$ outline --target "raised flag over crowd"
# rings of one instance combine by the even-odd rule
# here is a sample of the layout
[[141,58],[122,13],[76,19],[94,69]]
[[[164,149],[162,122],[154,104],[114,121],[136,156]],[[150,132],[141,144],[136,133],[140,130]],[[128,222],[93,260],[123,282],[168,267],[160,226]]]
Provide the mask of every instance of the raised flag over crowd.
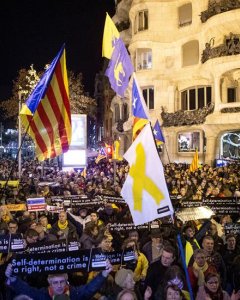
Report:
[[121,192],[121,194],[129,206],[133,220],[135,225],[139,225],[165,216],[173,214],[173,209],[165,179],[163,167],[156,148],[150,124],[147,124],[124,155],[124,158],[129,162],[130,168],[129,173],[123,186]]
[[133,121],[133,140],[134,140],[143,128],[145,125],[149,123],[149,115],[147,107],[145,101],[143,97],[142,92],[139,86],[134,72],[132,79],[133,77],[132,86],[132,113],[134,118]]
[[97,164],[103,159],[107,157],[107,155],[103,147],[102,147],[99,152],[97,157],[95,161]]
[[68,151],[71,140],[72,133],[71,122],[71,118],[69,97],[67,71],[66,68],[65,47],[63,46],[46,71],[43,75],[35,88],[23,106],[20,114],[23,124],[35,143],[36,149],[36,157],[41,161],[49,158],[53,158],[63,153]]
[[102,55],[110,59],[107,70],[106,69],[105,75],[108,76],[112,88],[119,96],[124,97],[125,90],[128,86],[130,77],[133,72],[133,66],[129,55],[123,41],[120,37],[120,35],[117,29],[107,13],[105,24],[103,38]]
[[160,125],[158,120],[157,120],[154,126],[153,131],[153,132],[156,142],[157,145],[161,145],[161,144],[165,143],[165,141]]
[[196,149],[192,162],[189,169],[191,173],[192,172],[193,172],[198,169],[199,165],[198,149]]

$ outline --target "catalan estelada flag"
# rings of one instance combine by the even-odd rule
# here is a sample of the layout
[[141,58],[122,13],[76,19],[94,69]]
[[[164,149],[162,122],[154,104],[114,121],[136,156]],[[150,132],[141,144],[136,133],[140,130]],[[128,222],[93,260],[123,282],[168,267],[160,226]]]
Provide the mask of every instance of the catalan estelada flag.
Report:
[[133,140],[134,140],[143,128],[145,125],[149,123],[149,115],[147,107],[145,101],[143,97],[142,92],[139,86],[136,78],[135,73],[133,73],[132,92],[132,113],[134,117],[133,122]]
[[106,152],[105,152],[104,148],[101,148],[96,159],[95,158],[95,163],[98,164],[101,160],[106,158],[107,156]]
[[161,145],[161,144],[165,143],[165,141],[160,125],[158,120],[157,120],[154,126],[153,131],[154,137],[157,145]]
[[197,148],[193,158],[192,162],[189,169],[191,171],[189,172],[193,172],[196,171],[199,167],[199,160],[198,151]]
[[115,25],[112,20],[108,14],[106,14],[106,18],[105,22],[103,38],[102,45],[102,56],[107,58],[110,59],[112,55],[116,41],[119,39],[120,35]]
[[66,67],[65,46],[63,46],[46,71],[41,78],[39,82],[23,106],[20,114],[22,122],[35,144],[36,148],[36,157],[41,161],[49,158],[53,158],[63,153],[68,151],[71,140],[72,133],[70,108],[68,84],[67,72]]

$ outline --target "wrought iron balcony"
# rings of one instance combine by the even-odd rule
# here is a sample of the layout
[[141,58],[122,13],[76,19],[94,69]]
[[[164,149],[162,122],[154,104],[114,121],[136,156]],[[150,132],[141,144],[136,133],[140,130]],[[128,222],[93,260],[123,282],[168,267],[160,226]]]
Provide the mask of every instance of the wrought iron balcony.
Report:
[[226,12],[231,10],[240,8],[240,0],[215,0],[213,1],[209,2],[208,9],[205,11],[201,12],[201,15],[200,15],[202,23],[204,23],[210,18],[215,15]]

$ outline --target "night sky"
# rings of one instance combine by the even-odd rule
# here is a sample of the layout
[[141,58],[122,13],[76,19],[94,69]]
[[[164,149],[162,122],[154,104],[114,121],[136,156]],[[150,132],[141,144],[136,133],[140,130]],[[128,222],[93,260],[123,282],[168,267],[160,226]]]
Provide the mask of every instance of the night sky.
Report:
[[29,69],[30,65],[34,63],[34,68],[38,71],[43,70],[45,64],[50,63],[57,54],[64,42],[66,45],[66,52],[67,68],[77,73],[82,72],[86,91],[93,97],[95,75],[102,67],[102,59],[101,55],[102,47],[102,38],[106,12],[112,17],[115,12],[115,0],[6,0],[2,0],[0,11],[0,48],[1,60],[0,83],[0,100],[4,100],[11,96],[12,82],[17,77],[18,71],[22,68]]

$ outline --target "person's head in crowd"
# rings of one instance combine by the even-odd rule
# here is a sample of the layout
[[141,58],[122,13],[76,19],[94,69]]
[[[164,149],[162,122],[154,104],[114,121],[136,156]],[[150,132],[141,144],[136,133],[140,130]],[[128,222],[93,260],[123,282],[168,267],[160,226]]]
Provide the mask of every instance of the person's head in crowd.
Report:
[[209,230],[209,234],[214,237],[215,236],[218,234],[217,228],[216,224],[213,224],[213,222],[210,226]]
[[19,295],[15,297],[14,296],[13,300],[33,300],[35,299],[28,297],[30,296],[24,295]]
[[224,226],[225,224],[232,223],[232,220],[230,215],[226,215],[222,216],[222,217],[220,221],[221,225]]
[[79,211],[79,216],[83,219],[85,219],[87,216],[88,212],[87,208],[80,208]]
[[134,276],[134,274],[132,270],[122,268],[116,272],[115,279],[115,283],[123,289],[126,289],[133,290],[135,285]]
[[18,223],[14,220],[12,220],[8,222],[8,233],[11,234],[17,234],[18,227]]
[[105,211],[108,216],[109,214],[109,216],[113,214],[114,210],[113,211],[113,207],[111,203],[106,203],[105,207]]
[[7,224],[4,222],[0,222],[0,235],[5,235],[7,232]]
[[138,245],[135,239],[129,238],[128,238],[124,240],[122,246],[123,251],[125,249],[131,248],[135,251],[138,252],[139,250]]
[[[209,272],[205,277],[205,283],[204,288],[205,286],[205,291],[206,291],[210,298],[211,299],[224,299],[220,297],[222,294],[222,290],[221,285],[220,276],[216,273]],[[219,294],[219,298],[215,298],[217,294],[218,296]]]
[[22,217],[23,220],[30,220],[30,212],[28,211],[24,211]]
[[190,222],[188,223],[187,224],[183,226],[183,232],[184,236],[188,239],[192,239],[194,237],[195,233],[195,229],[192,223]]
[[202,268],[206,263],[206,253],[204,249],[196,249],[194,252],[194,263],[196,263],[197,267]]
[[158,230],[157,229],[153,229],[150,234],[150,237],[153,245],[158,246],[162,245],[163,241],[162,233]]
[[99,230],[98,225],[93,222],[88,222],[85,227],[84,232],[88,235],[93,237],[97,237],[99,233]]
[[98,224],[99,216],[99,214],[98,213],[94,211],[94,213],[93,211],[90,215],[90,220],[96,224]]
[[25,239],[28,245],[31,244],[33,244],[37,242],[38,240],[38,232],[34,229],[29,228],[26,232],[25,235]]
[[44,239],[45,235],[45,233],[44,228],[42,224],[38,223],[34,229],[37,231],[38,235],[38,240],[40,241]]
[[137,230],[131,230],[130,232],[129,230],[128,236],[131,240],[135,240],[137,244],[139,240],[139,234]]
[[35,229],[37,225],[37,221],[33,220],[32,220],[29,225],[29,228],[34,229]]
[[163,266],[168,267],[172,265],[175,259],[175,250],[172,246],[168,245],[166,246],[164,246],[162,251],[161,258],[161,263]]
[[[65,273],[61,274],[50,274],[47,279],[49,284],[49,294],[52,299],[55,299],[56,296],[61,295],[69,295],[69,290],[68,277],[69,276]],[[70,300],[70,297],[69,298]]]
[[0,222],[4,222],[7,223],[14,218],[12,216],[6,205],[2,205],[1,207],[0,205]]
[[51,224],[50,226],[48,219],[46,215],[42,215],[39,219],[39,222],[43,227],[45,231],[51,228]]
[[213,253],[214,247],[214,240],[212,236],[208,235],[207,235],[205,236],[204,237],[202,242],[202,246],[205,251],[206,251],[207,255],[211,255]]
[[67,213],[65,211],[61,211],[58,216],[59,222],[59,223],[63,225],[64,224],[67,222]]
[[232,233],[228,233],[230,234],[226,235],[226,241],[227,249],[232,251],[235,250],[236,246],[236,236]]
[[180,288],[176,285],[175,285],[171,284],[173,285],[168,285],[165,290],[165,298],[163,299],[170,300],[181,300],[185,297],[184,296]]
[[101,240],[101,241],[98,246],[103,252],[109,252],[113,250],[112,247],[112,237],[109,235],[104,235]]
[[121,291],[117,296],[116,300],[138,300],[138,298],[135,292],[131,290],[127,289],[125,289]]

